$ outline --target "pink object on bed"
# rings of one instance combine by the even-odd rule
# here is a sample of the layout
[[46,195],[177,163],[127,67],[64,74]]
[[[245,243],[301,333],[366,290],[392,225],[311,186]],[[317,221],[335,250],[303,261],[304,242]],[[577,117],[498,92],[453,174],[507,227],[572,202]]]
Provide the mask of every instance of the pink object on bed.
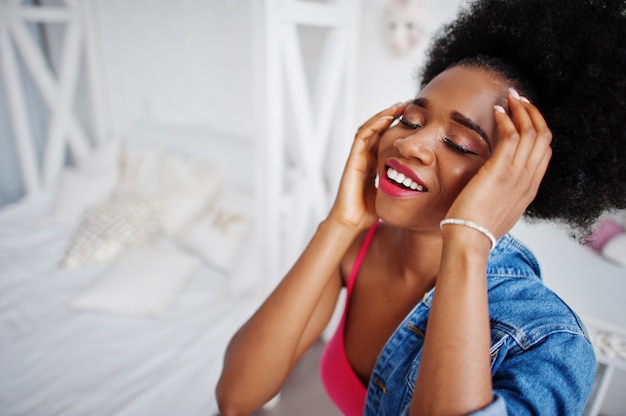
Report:
[[625,231],[623,227],[618,223],[610,219],[603,219],[597,224],[595,229],[592,234],[588,237],[587,242],[589,247],[596,251],[601,251],[607,242],[617,235]]

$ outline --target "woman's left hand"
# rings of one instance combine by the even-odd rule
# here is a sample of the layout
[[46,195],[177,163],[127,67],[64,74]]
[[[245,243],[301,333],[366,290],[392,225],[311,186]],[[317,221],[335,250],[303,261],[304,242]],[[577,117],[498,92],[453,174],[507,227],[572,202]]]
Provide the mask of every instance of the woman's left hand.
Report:
[[548,166],[552,153],[551,146],[552,134],[539,110],[526,99],[521,99],[515,91],[510,92],[508,99],[511,115],[507,115],[501,107],[494,107],[495,116],[500,138],[493,155],[481,168],[461,192],[447,213],[446,218],[457,218],[472,221],[485,227],[498,238],[508,232],[515,224],[535,197]]

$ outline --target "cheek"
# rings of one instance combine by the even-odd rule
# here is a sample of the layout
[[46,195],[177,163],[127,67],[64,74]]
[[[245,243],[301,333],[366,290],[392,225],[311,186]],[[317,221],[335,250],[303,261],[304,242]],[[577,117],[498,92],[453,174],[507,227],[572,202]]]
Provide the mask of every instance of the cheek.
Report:
[[475,175],[479,171],[480,166],[471,167],[460,165],[456,165],[449,169],[448,170],[448,187],[456,197],[467,184]]

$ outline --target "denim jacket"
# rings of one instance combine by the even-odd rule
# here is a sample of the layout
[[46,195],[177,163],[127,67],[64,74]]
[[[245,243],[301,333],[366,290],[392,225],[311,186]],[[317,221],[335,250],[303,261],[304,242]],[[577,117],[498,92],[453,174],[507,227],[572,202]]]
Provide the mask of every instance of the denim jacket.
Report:
[[[472,415],[581,415],[583,411],[595,376],[595,356],[584,326],[574,312],[555,294],[542,283],[538,263],[530,251],[511,235],[504,235],[490,255],[487,270],[488,292],[491,331],[491,365],[494,402]],[[390,338],[380,354],[369,381],[364,415],[406,415],[410,406],[421,357],[424,338],[434,290],[430,290],[406,318]]]

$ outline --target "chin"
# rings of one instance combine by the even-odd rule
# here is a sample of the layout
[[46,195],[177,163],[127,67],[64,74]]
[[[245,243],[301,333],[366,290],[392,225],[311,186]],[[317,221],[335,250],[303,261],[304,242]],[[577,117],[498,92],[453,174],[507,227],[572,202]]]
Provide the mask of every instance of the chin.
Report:
[[411,215],[407,215],[410,211],[405,207],[403,208],[401,203],[396,203],[386,200],[385,196],[377,195],[375,206],[375,210],[378,217],[384,222],[392,226],[404,228],[408,228],[415,223],[416,218],[411,218]]
[[424,207],[417,207],[408,200],[393,200],[380,191],[378,191],[375,203],[375,210],[377,215],[382,221],[391,226],[408,229],[420,229],[438,227],[440,222],[443,218],[445,214],[438,214],[430,210],[424,210]]

